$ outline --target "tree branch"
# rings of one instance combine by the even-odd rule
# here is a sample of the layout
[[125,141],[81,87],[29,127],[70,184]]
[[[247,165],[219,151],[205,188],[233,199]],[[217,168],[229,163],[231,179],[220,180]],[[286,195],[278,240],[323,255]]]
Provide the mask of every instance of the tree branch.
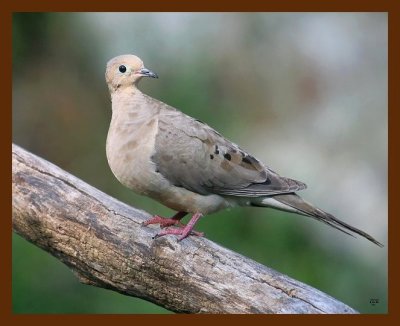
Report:
[[352,308],[313,288],[277,272],[203,238],[190,237],[178,243],[175,237],[168,236],[153,240],[154,227],[142,227],[140,223],[150,215],[124,204],[94,188],[43,159],[12,145],[13,229],[29,241],[55,256],[72,269],[82,283],[109,289],[128,295],[142,298],[175,312],[198,313],[357,313]]

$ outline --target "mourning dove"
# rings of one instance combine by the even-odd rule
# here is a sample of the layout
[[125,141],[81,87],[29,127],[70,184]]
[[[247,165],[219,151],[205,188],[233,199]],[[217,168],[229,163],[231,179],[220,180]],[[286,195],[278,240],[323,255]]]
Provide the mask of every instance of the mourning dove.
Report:
[[[229,207],[240,206],[249,206],[268,207],[312,217],[350,235],[349,231],[359,234],[379,246],[383,245],[366,233],[340,220],[305,201],[294,192],[307,188],[304,183],[279,175],[254,157],[203,122],[199,121],[164,103],[143,94],[137,87],[139,81],[144,77],[159,78],[156,74],[146,68],[141,59],[134,55],[120,55],[108,61],[105,75],[112,101],[112,117],[106,143],[106,152],[109,165],[116,178],[124,185],[138,194],[150,197],[179,212],[172,218],[163,218],[157,215],[143,223],[144,225],[157,224],[164,228],[155,237],[171,234],[178,235],[180,241],[190,234],[203,235],[193,230],[194,225],[203,216]],[[182,224],[180,220],[188,213],[193,214],[187,225]]]

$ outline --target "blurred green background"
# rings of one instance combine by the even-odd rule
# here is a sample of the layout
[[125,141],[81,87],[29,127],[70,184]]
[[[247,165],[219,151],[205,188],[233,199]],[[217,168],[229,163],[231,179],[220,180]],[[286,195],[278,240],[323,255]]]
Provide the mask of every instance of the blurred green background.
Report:
[[[135,195],[118,183],[107,165],[105,154],[105,141],[111,114],[111,105],[104,75],[106,61],[117,55],[134,53],[143,59],[146,66],[161,77],[157,80],[142,80],[140,88],[145,92],[207,123],[263,161],[282,175],[304,181],[309,186],[301,195],[322,208],[371,234],[386,245],[383,250],[361,238],[355,239],[307,218],[274,210],[255,208],[236,208],[203,218],[197,226],[209,239],[323,291],[364,313],[387,313],[387,128],[388,124],[387,91],[387,13],[381,13],[48,13],[14,13],[13,18],[13,142],[50,161],[114,197],[155,214],[172,215],[172,211],[149,199]],[[13,239],[13,313],[170,313],[153,304],[106,290],[80,284],[68,268],[51,256],[14,234]],[[379,298],[379,304],[371,305],[370,298]]]

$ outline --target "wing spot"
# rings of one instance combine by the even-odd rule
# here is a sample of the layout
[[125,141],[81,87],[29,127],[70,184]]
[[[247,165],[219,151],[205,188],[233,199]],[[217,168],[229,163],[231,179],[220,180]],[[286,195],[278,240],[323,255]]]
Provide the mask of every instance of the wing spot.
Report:
[[231,159],[231,155],[229,153],[225,153],[224,156],[224,158],[228,160],[229,162]]
[[210,154],[210,158],[211,160],[214,159],[214,155]]
[[247,157],[243,157],[242,160],[243,162],[249,164],[253,164],[250,162],[252,161],[247,158]]
[[218,145],[215,145],[215,152],[214,152],[217,156],[219,153]]

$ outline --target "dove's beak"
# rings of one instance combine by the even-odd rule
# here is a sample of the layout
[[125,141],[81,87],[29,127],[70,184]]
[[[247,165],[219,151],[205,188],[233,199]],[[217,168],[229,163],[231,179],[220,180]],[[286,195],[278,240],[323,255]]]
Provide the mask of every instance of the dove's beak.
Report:
[[141,68],[143,69],[140,69],[137,73],[142,76],[145,77],[158,78],[158,75],[155,73],[146,68]]

